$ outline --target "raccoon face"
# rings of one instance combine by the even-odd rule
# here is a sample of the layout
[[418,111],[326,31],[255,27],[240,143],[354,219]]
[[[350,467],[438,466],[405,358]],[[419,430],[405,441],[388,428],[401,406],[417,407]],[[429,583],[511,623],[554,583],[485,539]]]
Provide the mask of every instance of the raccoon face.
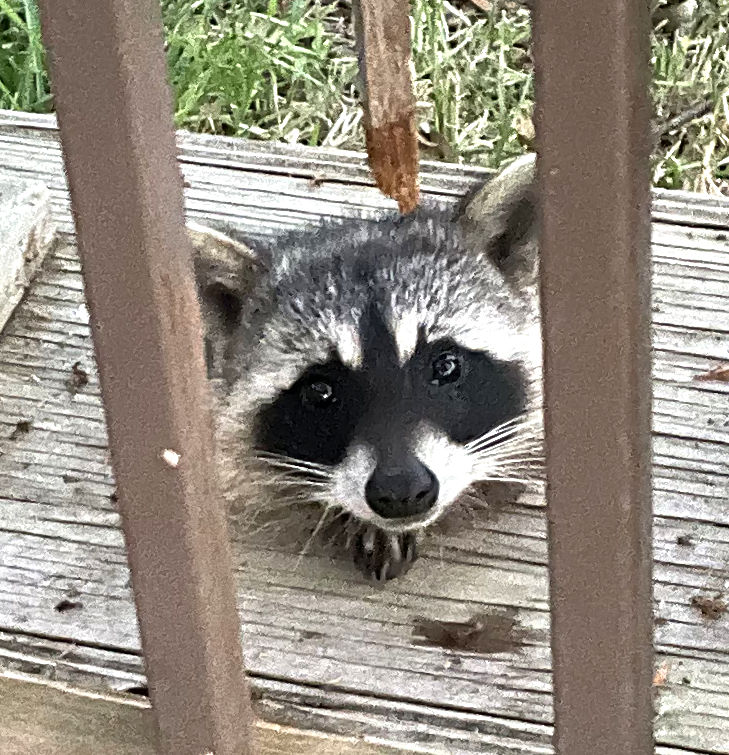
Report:
[[473,196],[457,217],[426,211],[373,223],[348,221],[286,236],[272,248],[254,250],[221,233],[191,227],[211,374],[222,382],[219,442],[227,496],[239,503],[261,495],[286,502],[315,501],[390,533],[418,530],[436,519],[474,482],[526,478],[539,443],[538,418],[530,415],[538,390],[541,346],[536,295],[536,245],[532,189],[534,161],[532,156],[518,161]]
[[452,335],[429,339],[425,328],[421,328],[413,352],[402,354],[382,315],[373,303],[360,320],[360,351],[355,364],[346,364],[336,351],[327,360],[309,366],[293,384],[260,409],[255,418],[255,447],[290,463],[299,462],[298,475],[316,478],[316,490],[323,502],[392,532],[419,528],[437,518],[472,482],[494,476],[499,468],[489,469],[485,454],[479,454],[478,441],[500,428],[507,428],[525,412],[528,386],[521,362],[500,360],[489,353],[462,346]]

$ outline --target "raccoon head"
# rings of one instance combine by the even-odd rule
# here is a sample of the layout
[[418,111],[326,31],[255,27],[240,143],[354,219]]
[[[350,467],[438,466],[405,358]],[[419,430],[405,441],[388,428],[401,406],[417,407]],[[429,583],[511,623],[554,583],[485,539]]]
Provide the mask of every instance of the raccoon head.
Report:
[[384,218],[376,222],[348,220],[290,234],[264,246],[239,242],[237,233],[190,229],[197,252],[196,269],[206,335],[209,370],[222,387],[219,440],[224,485],[230,499],[242,506],[261,496],[284,505],[313,500],[392,534],[420,529],[438,518],[473,482],[525,478],[538,437],[530,415],[538,390],[541,349],[536,288],[537,261],[533,188],[534,156],[518,160],[472,196],[460,214],[421,210],[408,216]]

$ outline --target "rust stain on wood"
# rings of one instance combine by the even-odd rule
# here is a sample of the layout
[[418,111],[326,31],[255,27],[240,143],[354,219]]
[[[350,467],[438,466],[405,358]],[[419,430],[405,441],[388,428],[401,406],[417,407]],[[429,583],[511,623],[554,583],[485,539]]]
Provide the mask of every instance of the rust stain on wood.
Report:
[[729,382],[729,363],[715,367],[704,373],[694,376],[694,381],[706,381]]
[[413,638],[416,644],[437,646],[448,649],[453,649],[483,654],[497,654],[511,652],[523,646],[526,636],[526,632],[519,623],[516,610],[512,608],[504,608],[476,613],[465,622],[445,621],[418,616],[413,619]]

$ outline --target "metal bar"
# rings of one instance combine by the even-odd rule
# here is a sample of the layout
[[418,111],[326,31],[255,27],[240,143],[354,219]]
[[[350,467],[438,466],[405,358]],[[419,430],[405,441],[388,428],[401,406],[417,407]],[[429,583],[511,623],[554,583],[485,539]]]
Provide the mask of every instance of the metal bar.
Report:
[[545,346],[545,407],[556,730],[555,743],[559,755],[636,755],[653,753],[651,684],[652,668],[650,427],[649,150],[649,3],[630,0],[553,0],[535,4],[534,23],[540,197],[542,302]]
[[68,0],[62,3],[41,0],[42,24],[48,54],[109,431],[110,446],[152,700],[156,712],[162,751],[179,755],[238,755],[247,752],[247,727],[250,717],[242,660],[227,527],[213,472],[213,443],[208,391],[205,383],[199,308],[193,284],[190,247],[185,234],[181,178],[176,162],[171,99],[167,88],[159,3],[154,0]]

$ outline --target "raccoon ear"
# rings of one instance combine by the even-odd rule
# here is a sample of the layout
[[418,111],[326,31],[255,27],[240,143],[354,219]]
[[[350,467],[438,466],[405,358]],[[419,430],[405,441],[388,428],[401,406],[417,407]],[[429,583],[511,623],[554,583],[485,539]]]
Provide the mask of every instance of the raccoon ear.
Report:
[[206,361],[210,377],[221,377],[233,333],[240,320],[241,311],[244,301],[256,285],[264,269],[262,262],[252,249],[225,233],[188,221],[186,228],[188,236],[192,242],[194,251],[193,264],[204,332]]
[[478,253],[485,253],[502,272],[511,285],[527,295],[535,291],[538,268],[537,219],[536,202],[536,155],[532,153],[518,158],[468,198],[461,209],[460,221],[465,229],[469,247]]

